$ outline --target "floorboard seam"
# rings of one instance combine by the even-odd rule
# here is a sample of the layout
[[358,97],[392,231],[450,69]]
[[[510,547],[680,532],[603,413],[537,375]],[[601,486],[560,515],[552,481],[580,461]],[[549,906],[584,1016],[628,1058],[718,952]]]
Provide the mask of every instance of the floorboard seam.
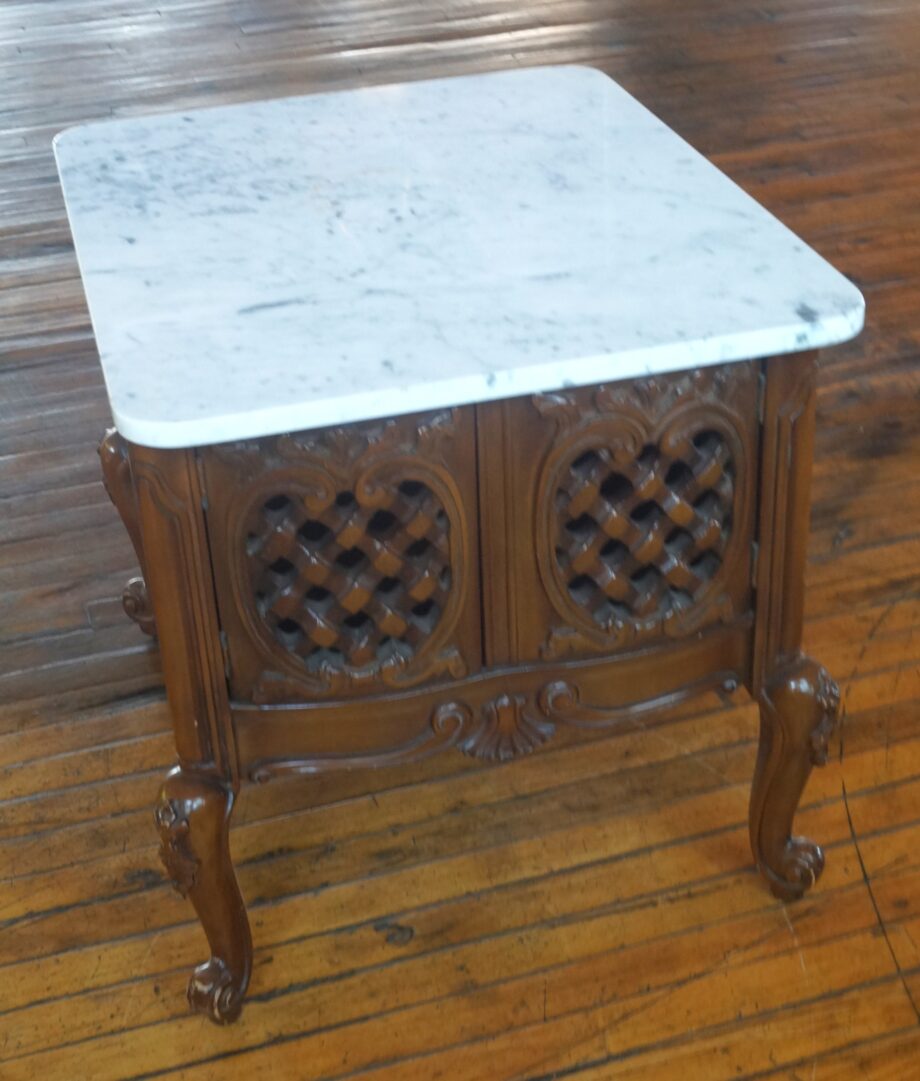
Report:
[[841,779],[841,784],[844,807],[854,847],[859,863],[862,876],[882,934],[901,983],[920,1024],[920,1009],[912,994],[889,936],[887,927],[878,904],[870,877],[865,864],[851,814],[845,780]]

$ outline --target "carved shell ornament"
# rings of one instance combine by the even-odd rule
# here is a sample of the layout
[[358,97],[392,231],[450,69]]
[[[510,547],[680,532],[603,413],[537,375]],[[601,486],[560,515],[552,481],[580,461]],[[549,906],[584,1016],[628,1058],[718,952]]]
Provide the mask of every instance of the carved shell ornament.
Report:
[[526,696],[522,694],[503,694],[481,706],[477,720],[464,731],[457,745],[465,753],[473,757],[497,761],[503,761],[529,753],[546,743],[555,733],[555,727],[541,712],[537,707],[530,705]]

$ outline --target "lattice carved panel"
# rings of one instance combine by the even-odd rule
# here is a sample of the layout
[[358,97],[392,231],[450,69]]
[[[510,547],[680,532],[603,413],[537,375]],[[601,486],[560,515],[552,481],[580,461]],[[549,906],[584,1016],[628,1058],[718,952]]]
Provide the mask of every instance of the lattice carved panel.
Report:
[[253,509],[247,521],[246,560],[257,610],[276,642],[289,652],[301,658],[309,671],[382,666],[401,658],[408,663],[435,631],[449,599],[451,584],[448,517],[439,500],[422,481],[406,480],[384,490],[384,497],[371,506],[361,504],[353,490],[343,489],[325,506],[319,508],[292,490],[279,490]]
[[237,614],[260,655],[262,667],[250,687],[252,701],[269,702],[411,684],[427,678],[464,675],[468,667],[454,636],[471,572],[468,549],[470,532],[450,463],[457,434],[454,410],[411,419],[401,418],[285,436],[211,450],[223,467],[232,466],[243,485],[228,517],[229,561]]
[[749,583],[738,574],[750,542],[750,482],[755,372],[745,365],[594,388],[590,391],[536,397],[536,409],[556,422],[557,432],[540,477],[537,505],[538,566],[548,595],[562,622],[553,626],[544,648],[546,657],[590,647],[621,648],[657,637],[692,633],[707,623],[740,615]]

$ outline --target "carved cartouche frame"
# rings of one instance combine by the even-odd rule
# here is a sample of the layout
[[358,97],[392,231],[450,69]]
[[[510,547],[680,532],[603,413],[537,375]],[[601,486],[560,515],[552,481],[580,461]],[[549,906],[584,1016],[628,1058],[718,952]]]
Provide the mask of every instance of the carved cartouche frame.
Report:
[[[225,523],[233,604],[250,642],[262,660],[263,670],[249,689],[251,700],[260,703],[293,702],[365,692],[371,689],[410,687],[434,678],[461,678],[468,671],[463,657],[452,641],[469,576],[473,572],[468,528],[457,486],[444,462],[440,449],[455,436],[455,410],[426,414],[410,426],[399,419],[292,434],[210,449],[238,471],[241,483],[228,509]],[[447,517],[450,582],[447,603],[429,637],[408,661],[401,656],[361,667],[322,665],[314,672],[276,640],[257,609],[246,551],[249,524],[267,499],[281,491],[299,502],[307,513],[320,519],[344,489],[352,492],[360,505],[371,510],[385,506],[389,491],[405,481],[421,482],[431,490]]]
[[[734,398],[746,373],[740,365],[602,386],[591,391],[591,409],[585,409],[572,393],[561,392],[534,397],[536,411],[555,422],[557,434],[540,470],[533,527],[539,572],[546,594],[562,622],[552,628],[542,652],[547,661],[561,656],[632,649],[654,639],[683,637],[715,622],[728,623],[748,610],[749,583],[739,567],[750,560],[750,526],[755,494],[754,447],[749,446],[750,417],[742,415]],[[674,608],[649,618],[627,618],[602,627],[570,595],[555,552],[559,515],[554,502],[562,477],[582,454],[602,448],[612,452],[615,461],[633,463],[648,445],[679,458],[682,447],[699,434],[713,431],[727,444],[732,478],[731,526],[718,570],[687,608]]]

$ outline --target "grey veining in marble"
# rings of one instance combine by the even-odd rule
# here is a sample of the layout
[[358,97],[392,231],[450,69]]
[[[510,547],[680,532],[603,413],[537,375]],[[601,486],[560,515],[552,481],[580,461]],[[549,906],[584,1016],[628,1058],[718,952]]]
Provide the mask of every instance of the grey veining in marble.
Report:
[[161,447],[195,445],[826,346],[857,334],[865,306],[856,288],[609,78],[589,68],[561,67],[504,72],[97,123],[65,131],[54,141],[67,207],[116,425],[130,441]]

